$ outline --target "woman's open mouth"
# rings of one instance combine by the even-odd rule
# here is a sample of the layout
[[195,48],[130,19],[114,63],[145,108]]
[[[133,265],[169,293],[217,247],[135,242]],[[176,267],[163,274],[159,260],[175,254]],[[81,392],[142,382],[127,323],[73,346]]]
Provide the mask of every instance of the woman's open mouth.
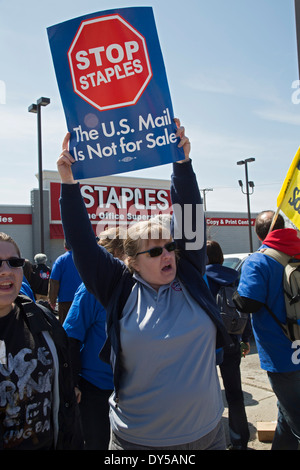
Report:
[[168,272],[173,269],[172,268],[171,264],[169,264],[165,266],[162,268],[163,273],[164,272]]
[[8,281],[6,282],[7,281],[0,283],[0,290],[5,291],[6,291],[12,288],[13,287],[13,283]]

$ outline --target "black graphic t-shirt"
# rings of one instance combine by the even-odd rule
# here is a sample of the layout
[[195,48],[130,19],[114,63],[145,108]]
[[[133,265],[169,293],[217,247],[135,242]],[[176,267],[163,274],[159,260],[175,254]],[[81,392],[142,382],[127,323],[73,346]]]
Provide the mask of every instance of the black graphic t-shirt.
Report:
[[54,372],[53,367],[53,358],[49,348],[42,334],[38,334],[33,337],[17,306],[7,315],[0,318],[0,425],[3,436],[3,449],[29,449],[51,449],[53,441],[52,410],[52,388]]

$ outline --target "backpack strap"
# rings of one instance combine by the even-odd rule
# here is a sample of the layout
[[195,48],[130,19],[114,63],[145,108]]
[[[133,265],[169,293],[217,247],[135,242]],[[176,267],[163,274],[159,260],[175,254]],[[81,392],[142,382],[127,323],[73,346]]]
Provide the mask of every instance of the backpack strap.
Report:
[[42,332],[43,331],[51,331],[51,323],[49,320],[48,315],[51,315],[51,312],[45,307],[34,302],[29,298],[20,294],[15,300],[15,302],[21,310],[23,312],[24,318],[30,330],[33,334]]
[[264,304],[264,306],[268,311],[274,320],[279,326],[282,330],[285,335],[287,335],[287,329],[284,324],[281,323],[277,317],[273,312],[268,306],[267,304]]
[[277,261],[285,267],[289,262],[292,259],[291,256],[284,253],[278,250],[271,248],[265,248],[267,249],[262,249],[261,252],[262,253],[269,256]]
[[[278,262],[285,268],[289,262],[293,259],[291,256],[284,253],[278,250],[277,250],[270,248],[265,248],[267,249],[262,249],[260,252],[272,258]],[[267,304],[263,304],[268,311],[274,320],[279,326],[282,330],[285,335],[288,336],[287,329],[287,327],[283,324],[280,321]]]
[[[290,265],[292,266],[288,266],[289,263],[300,263],[300,260],[298,260],[293,257],[292,258],[288,255],[284,253],[277,250],[271,248],[267,248],[267,249],[261,251],[265,254],[271,257],[283,265],[284,268],[288,268],[286,270],[286,276],[287,282],[289,282],[290,276],[294,269],[293,264]],[[288,291],[284,288],[284,292],[288,298],[289,300],[290,305],[291,305],[299,301],[300,296],[299,292],[296,296],[292,297]]]

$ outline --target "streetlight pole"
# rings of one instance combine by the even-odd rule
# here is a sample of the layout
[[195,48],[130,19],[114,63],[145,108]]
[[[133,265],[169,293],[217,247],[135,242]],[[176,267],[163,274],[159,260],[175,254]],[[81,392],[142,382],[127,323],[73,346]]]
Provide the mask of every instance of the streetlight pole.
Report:
[[204,211],[206,211],[206,192],[211,191],[213,191],[213,188],[206,188],[204,189],[200,189],[200,192],[203,192],[203,197]]
[[[248,163],[256,161],[254,160],[256,159],[252,157],[247,159],[243,160],[237,162],[237,165],[245,165],[245,170],[246,188],[246,192],[243,191],[243,184],[241,180],[238,181],[241,188],[242,193],[247,195],[247,200],[248,222],[249,230],[249,235],[250,251],[252,254],[253,250],[252,233],[251,222],[250,201],[250,195],[253,194],[254,190],[254,185],[253,181],[248,181]],[[251,187],[252,191],[250,194],[249,188]]]
[[38,147],[38,164],[39,186],[39,194],[40,216],[40,251],[44,254],[44,218],[43,195],[43,188],[42,165],[42,142],[41,119],[41,106],[47,106],[50,102],[49,98],[42,97],[38,99],[36,104],[31,104],[28,108],[28,112],[37,114],[37,125]]

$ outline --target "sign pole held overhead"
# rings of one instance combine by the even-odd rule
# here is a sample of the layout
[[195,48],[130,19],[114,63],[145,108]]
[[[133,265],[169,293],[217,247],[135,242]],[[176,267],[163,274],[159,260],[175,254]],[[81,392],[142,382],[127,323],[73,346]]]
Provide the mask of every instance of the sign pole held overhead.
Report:
[[295,0],[295,11],[296,31],[297,45],[298,61],[298,70],[299,80],[300,78],[300,0]]

